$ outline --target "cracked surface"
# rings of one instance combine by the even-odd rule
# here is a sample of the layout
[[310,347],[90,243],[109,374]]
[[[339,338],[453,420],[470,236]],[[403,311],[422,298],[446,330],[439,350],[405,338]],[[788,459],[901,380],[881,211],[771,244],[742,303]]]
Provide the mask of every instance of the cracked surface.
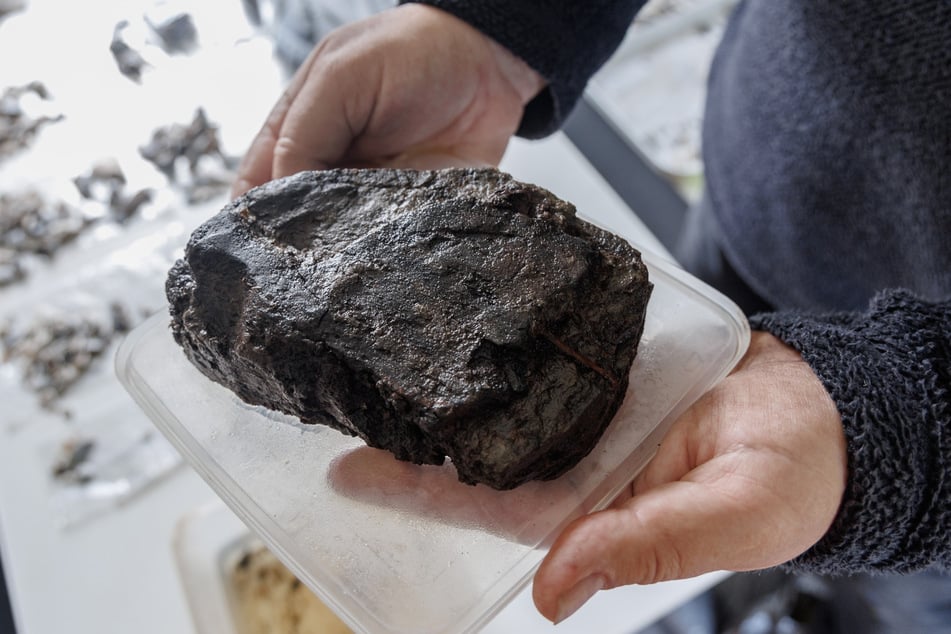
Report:
[[574,207],[542,189],[517,182],[498,170],[452,170],[425,172],[394,170],[337,170],[303,173],[253,189],[196,230],[167,282],[174,336],[200,371],[234,391],[242,400],[298,416],[302,422],[326,424],[412,462],[438,464],[450,457],[462,481],[506,489],[533,479],[557,478],[591,450],[621,402],[640,336],[651,287],[638,253],[624,241],[576,218]]

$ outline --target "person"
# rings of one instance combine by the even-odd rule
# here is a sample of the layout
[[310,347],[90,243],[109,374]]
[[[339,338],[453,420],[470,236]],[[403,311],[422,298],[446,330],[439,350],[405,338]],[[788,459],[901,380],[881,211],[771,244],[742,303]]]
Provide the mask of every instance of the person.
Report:
[[[688,270],[716,284],[727,276],[742,281],[759,301],[747,305],[754,331],[748,352],[733,373],[691,407],[674,425],[652,461],[611,508],[576,520],[557,538],[534,578],[533,595],[540,614],[559,623],[600,589],[687,577],[714,570],[750,571],[775,567],[830,575],[889,574],[889,583],[951,584],[951,361],[951,123],[951,3],[941,0],[863,1],[743,0],[734,11],[711,70],[703,140],[707,184],[704,202],[692,211],[677,255]],[[564,121],[589,78],[617,46],[643,1],[603,0],[587,2],[425,0],[411,2],[336,30],[319,42],[298,70],[245,155],[233,193],[300,170],[375,165],[423,168],[498,163],[513,133],[532,138],[552,133]],[[933,631],[949,627],[946,589],[942,613],[917,605],[894,618],[878,612],[868,628]]]

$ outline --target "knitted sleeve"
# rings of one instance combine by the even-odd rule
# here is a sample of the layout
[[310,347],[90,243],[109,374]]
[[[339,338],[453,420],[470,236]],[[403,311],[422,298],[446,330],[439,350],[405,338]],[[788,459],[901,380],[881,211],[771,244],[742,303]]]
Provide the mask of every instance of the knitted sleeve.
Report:
[[581,95],[588,80],[615,50],[623,38],[637,11],[647,0],[591,0],[587,2],[573,2],[566,0],[401,0],[401,5],[411,1],[420,2],[442,9],[469,23],[520,57],[548,81],[548,88],[527,105],[518,132],[521,137],[538,138],[554,132],[565,119]]
[[830,530],[814,547],[787,565],[788,569],[826,574],[846,574],[860,572],[909,572],[930,567],[951,569],[951,301],[927,303],[904,291],[888,291],[875,298],[866,314],[841,314],[815,318],[793,313],[764,314],[751,320],[754,328],[768,331],[798,350],[823,382],[841,413],[847,440],[849,473],[846,491],[837,516]]

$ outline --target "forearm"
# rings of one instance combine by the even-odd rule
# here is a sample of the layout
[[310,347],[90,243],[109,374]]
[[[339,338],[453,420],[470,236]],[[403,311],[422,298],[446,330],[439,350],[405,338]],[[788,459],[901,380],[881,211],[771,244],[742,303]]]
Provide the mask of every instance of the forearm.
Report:
[[798,350],[823,382],[839,409],[848,442],[849,478],[845,494],[834,525],[820,542],[788,565],[794,569],[834,574],[879,571],[905,572],[934,566],[951,569],[951,328],[951,302],[927,303],[904,292],[887,292],[875,300],[867,313],[816,317],[785,313],[764,315],[753,318],[753,327],[770,332]]
[[557,129],[571,110],[583,91],[588,80],[620,44],[635,14],[647,0],[600,0],[584,3],[562,1],[556,3],[534,0],[512,2],[508,0],[490,0],[478,2],[459,0],[402,0],[401,4],[411,1],[424,3],[449,12],[474,26],[523,60],[547,81],[547,88],[538,94],[526,107],[518,134],[532,138],[541,137]]

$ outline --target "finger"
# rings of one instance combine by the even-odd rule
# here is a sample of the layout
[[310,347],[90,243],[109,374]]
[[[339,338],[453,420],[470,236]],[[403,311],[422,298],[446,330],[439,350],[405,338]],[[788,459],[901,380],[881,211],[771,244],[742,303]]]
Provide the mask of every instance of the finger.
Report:
[[675,426],[663,439],[656,454],[634,480],[632,490],[633,495],[640,495],[658,486],[672,482],[677,481],[692,469],[688,440],[682,427]]
[[281,178],[306,170],[325,169],[340,162],[346,154],[356,134],[351,123],[352,117],[358,120],[357,126],[361,129],[368,110],[359,99],[355,114],[351,114],[341,95],[355,94],[355,89],[350,89],[345,85],[353,79],[335,77],[332,70],[318,70],[302,88],[296,100],[291,104],[274,144],[273,161],[271,167],[271,178]]
[[316,58],[318,49],[315,49],[296,72],[288,86],[269,114],[261,128],[251,143],[239,166],[236,178],[231,191],[232,198],[237,197],[253,187],[260,185],[273,179],[272,170],[275,146],[287,115],[292,104],[296,99],[308,76]]
[[267,171],[272,180],[307,170],[322,169],[340,165],[367,167],[375,167],[381,153],[362,153],[347,155],[355,138],[364,131],[376,107],[382,86],[381,54],[371,36],[368,43],[362,43],[366,36],[374,31],[373,24],[385,18],[382,14],[341,28],[327,37],[312,51],[305,68],[298,71],[284,113],[270,126],[265,126],[263,137],[269,145],[269,151],[261,155],[270,161],[260,169]]
[[708,483],[686,480],[660,485],[632,499],[624,506],[583,517],[569,526],[555,543],[535,576],[533,595],[539,612],[556,623],[570,616],[598,590],[630,584],[648,584],[666,580],[691,577],[714,570],[747,570],[780,563],[797,553],[781,554],[775,562],[768,558],[774,550],[771,544],[764,544],[762,526],[771,519],[757,516],[755,504],[744,503]]
[[232,186],[231,193],[232,198],[236,198],[254,187],[262,184],[272,179],[271,172],[274,149],[280,127],[286,114],[290,97],[286,91],[283,96],[272,110],[263,126],[254,139],[239,166],[235,181]]
[[[708,444],[715,431],[712,426],[716,424],[716,418],[710,415],[709,406],[712,396],[708,394],[702,398],[677,419],[663,438],[654,457],[638,475],[633,484],[633,495],[639,495],[657,486],[679,480],[710,456],[700,454],[702,445]],[[708,428],[705,432],[700,425],[705,422]]]
[[611,503],[609,509],[618,509],[626,506],[632,497],[643,494],[649,490],[664,484],[676,481],[688,473],[693,467],[686,428],[681,419],[669,430],[659,445],[656,453],[632,481]]

